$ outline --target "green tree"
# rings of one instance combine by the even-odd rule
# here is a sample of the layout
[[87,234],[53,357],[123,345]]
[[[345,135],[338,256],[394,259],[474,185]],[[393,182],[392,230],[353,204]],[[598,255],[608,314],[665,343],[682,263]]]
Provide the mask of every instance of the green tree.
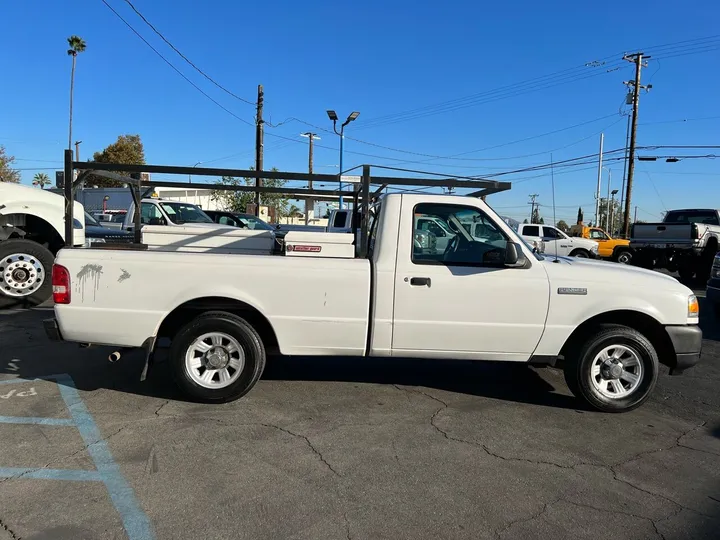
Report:
[[563,232],[567,233],[569,231],[569,227],[567,223],[563,220],[559,220],[556,225],[557,228]]
[[[254,191],[213,190],[211,198],[227,211],[238,212],[247,212],[248,205],[254,203]],[[277,220],[278,218],[286,216],[288,211],[288,199],[286,195],[275,193],[263,193],[261,196],[261,205],[266,206],[273,209]],[[215,184],[221,185],[236,186],[255,186],[255,178],[248,178],[224,177]],[[263,187],[280,188],[285,186],[287,180],[277,179],[263,179]],[[276,168],[272,168],[273,173],[279,170]],[[250,170],[255,170],[251,166]]]
[[600,198],[600,205],[599,222],[595,225],[598,227],[602,227],[612,236],[622,227],[624,214],[621,210],[619,201],[611,199],[611,209],[610,214],[611,221],[608,220],[608,198]]
[[538,221],[538,224],[544,224],[544,218],[540,217]]
[[4,146],[0,145],[0,182],[6,182],[19,183],[21,179],[20,172],[12,168],[11,166],[15,161],[14,157],[7,154]]
[[33,178],[33,182],[32,182],[34,186],[39,186],[43,190],[46,185],[50,185],[51,182],[49,176],[45,173],[36,173]]
[[70,100],[69,123],[69,129],[68,148],[72,148],[72,132],[73,110],[74,78],[76,66],[77,55],[85,51],[86,47],[86,44],[84,40],[78,36],[73,35],[67,39],[69,48],[66,53],[72,57],[71,81],[70,90]]
[[[136,134],[132,135],[128,134],[119,136],[116,141],[108,146],[100,152],[95,152],[91,161],[99,163],[134,164],[145,164],[144,148],[140,136]],[[107,187],[120,187],[124,183],[95,175],[91,175],[86,181],[86,184],[90,184]],[[127,173],[119,173],[127,176]]]
[[528,221],[526,217],[523,221],[523,224],[528,224]]

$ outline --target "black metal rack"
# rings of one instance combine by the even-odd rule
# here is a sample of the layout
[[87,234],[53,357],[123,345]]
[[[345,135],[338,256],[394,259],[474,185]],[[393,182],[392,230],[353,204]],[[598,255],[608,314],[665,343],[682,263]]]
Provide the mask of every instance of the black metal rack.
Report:
[[[384,190],[391,186],[407,188],[418,187],[425,188],[474,189],[468,196],[480,197],[511,189],[511,183],[463,176],[446,177],[439,174],[437,178],[418,178],[379,176],[371,176],[371,168],[436,175],[432,173],[372,165],[362,165],[338,174],[324,174],[272,171],[188,167],[157,165],[132,165],[73,161],[72,149],[64,151],[65,243],[67,248],[73,248],[74,192],[91,174],[119,181],[128,184],[135,206],[134,222],[135,246],[141,246],[141,187],[176,187],[196,189],[200,186],[214,190],[220,190],[286,194],[295,197],[352,197],[354,211],[360,215],[360,252],[363,257],[367,253],[368,233],[368,210],[371,202],[381,196]],[[199,176],[227,176],[260,179],[276,179],[309,182],[340,183],[341,175],[356,169],[362,169],[359,184],[350,191],[302,188],[281,188],[258,186],[234,186],[219,184],[202,184],[162,180],[143,182],[141,173],[177,174]],[[75,171],[79,171],[77,178],[73,181]]]

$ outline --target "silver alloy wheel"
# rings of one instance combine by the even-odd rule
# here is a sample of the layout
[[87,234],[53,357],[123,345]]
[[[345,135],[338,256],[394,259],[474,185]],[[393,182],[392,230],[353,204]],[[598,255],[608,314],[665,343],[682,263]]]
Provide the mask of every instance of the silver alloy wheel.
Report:
[[4,257],[0,262],[0,288],[4,294],[14,297],[18,297],[29,296],[42,286],[45,279],[45,269],[37,257],[22,253],[17,253]]
[[610,345],[599,352],[594,359],[591,368],[591,382],[595,389],[605,397],[613,399],[625,398],[637,389],[643,379],[643,365],[637,352],[624,345]]
[[225,388],[237,380],[243,370],[245,362],[245,357],[243,349],[237,339],[227,334],[219,332],[212,332],[201,335],[193,341],[186,351],[185,362],[187,373],[194,382],[203,387],[213,389]]

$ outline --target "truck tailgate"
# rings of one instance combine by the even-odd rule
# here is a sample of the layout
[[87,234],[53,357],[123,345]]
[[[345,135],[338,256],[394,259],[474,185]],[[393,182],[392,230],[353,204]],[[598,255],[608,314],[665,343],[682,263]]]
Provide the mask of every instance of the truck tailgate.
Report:
[[631,242],[642,244],[691,244],[694,240],[693,229],[693,225],[689,223],[635,223],[633,227]]
[[276,334],[281,351],[285,354],[363,354],[366,343],[370,290],[370,268],[367,259],[332,259],[270,256],[87,249],[59,251],[56,263],[68,269],[70,274],[71,303],[54,306],[61,334],[66,340],[120,346],[140,346],[148,337],[155,336],[161,323],[169,313],[186,302],[198,299],[217,298],[237,300],[255,308],[268,319]]

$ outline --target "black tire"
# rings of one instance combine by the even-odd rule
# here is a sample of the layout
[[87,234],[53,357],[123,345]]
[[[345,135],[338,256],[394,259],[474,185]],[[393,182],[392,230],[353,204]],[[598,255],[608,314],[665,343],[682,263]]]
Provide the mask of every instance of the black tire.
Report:
[[617,252],[616,256],[615,261],[620,264],[632,264],[633,254],[631,250],[624,249]]
[[[219,311],[212,311],[200,315],[182,328],[173,338],[169,353],[169,357],[173,378],[183,394],[194,401],[209,403],[223,403],[238,399],[250,391],[260,378],[266,363],[266,352],[260,335],[246,320],[230,313]],[[229,385],[222,388],[213,389],[204,387],[193,380],[186,367],[185,356],[192,343],[200,336],[214,332],[220,332],[231,336],[237,340],[241,347],[244,355],[244,363],[238,378]]]
[[695,275],[695,270],[691,267],[685,266],[678,268],[678,274],[681,281],[686,282],[690,282],[694,279]]
[[578,248],[574,250],[569,254],[571,257],[586,258],[590,258],[590,254],[587,250],[580,248]]
[[[33,241],[20,239],[14,239],[0,242],[0,308],[35,307],[51,299],[52,293],[51,273],[54,260],[53,254],[45,247]],[[25,255],[30,256],[28,263],[33,269],[35,283],[29,284],[26,295],[20,296],[11,296],[5,293],[10,287],[7,282],[8,276],[7,272],[8,266],[14,259],[14,255]],[[36,262],[42,266],[42,271],[38,270]],[[41,278],[39,287],[34,287]],[[27,274],[29,280],[31,274]]]
[[[574,395],[584,400],[592,407],[603,412],[617,413],[630,411],[638,407],[648,399],[657,382],[659,370],[659,362],[656,350],[648,339],[639,332],[631,328],[619,325],[601,325],[572,347],[565,359],[564,374],[567,385]],[[633,350],[637,355],[642,365],[642,375],[638,386],[627,396],[620,398],[605,397],[593,384],[591,371],[594,359],[603,349],[613,345],[623,345]]]

